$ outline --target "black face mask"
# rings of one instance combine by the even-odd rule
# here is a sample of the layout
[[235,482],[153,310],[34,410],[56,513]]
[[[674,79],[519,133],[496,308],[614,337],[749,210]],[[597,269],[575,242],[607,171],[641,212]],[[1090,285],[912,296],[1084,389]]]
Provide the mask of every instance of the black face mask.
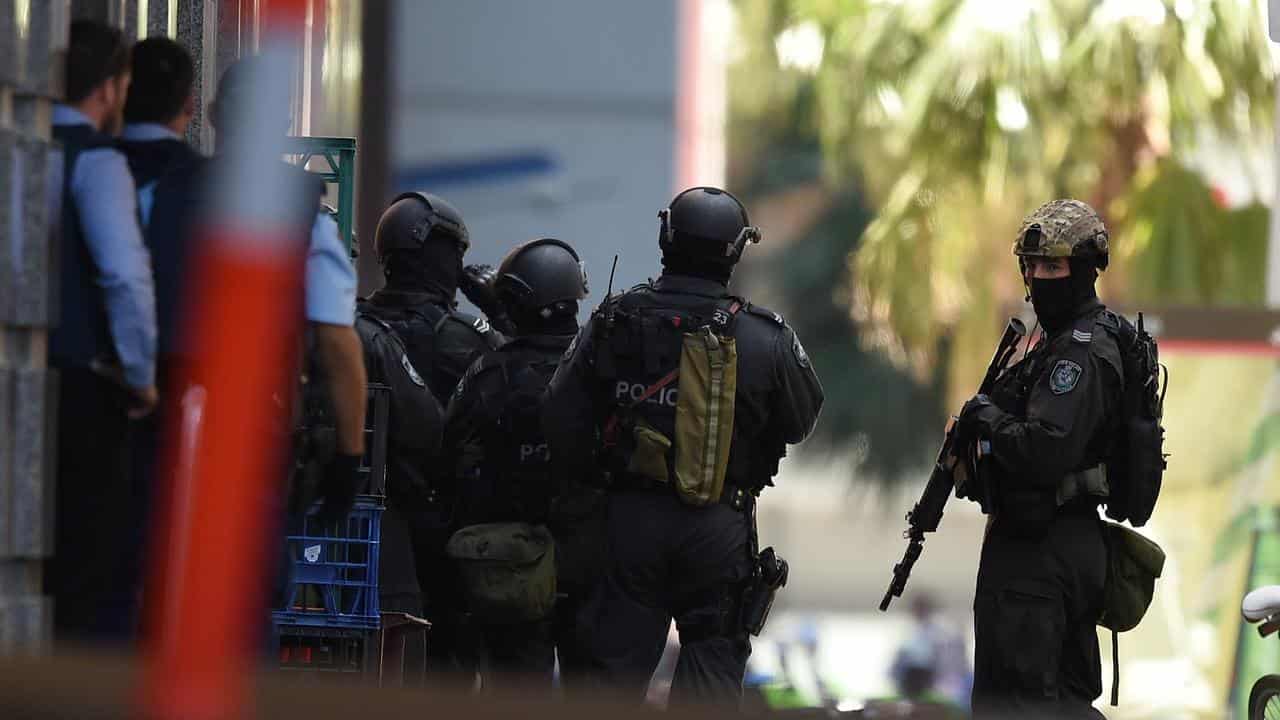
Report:
[[1077,304],[1076,294],[1071,276],[1051,279],[1032,278],[1030,290],[1031,300],[1038,320],[1045,329],[1052,333],[1068,324],[1071,320]]

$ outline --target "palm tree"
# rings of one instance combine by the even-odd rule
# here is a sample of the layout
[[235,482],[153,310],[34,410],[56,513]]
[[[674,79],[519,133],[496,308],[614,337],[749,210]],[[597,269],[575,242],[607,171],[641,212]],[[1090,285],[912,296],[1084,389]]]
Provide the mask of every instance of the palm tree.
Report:
[[[820,139],[825,185],[857,184],[876,216],[869,225],[846,232],[850,274],[847,304],[864,342],[880,348],[898,365],[925,379],[938,359],[938,337],[954,333],[951,400],[969,392],[999,328],[996,309],[1019,299],[1023,291],[1008,251],[1022,215],[1049,198],[1067,196],[1084,198],[1103,213],[1112,228],[1117,270],[1104,275],[1105,290],[1132,298],[1210,302],[1258,302],[1261,298],[1266,216],[1259,206],[1227,211],[1187,158],[1210,132],[1236,147],[1255,148],[1270,140],[1274,85],[1272,63],[1260,0],[740,0],[737,5],[744,50],[734,69],[734,109],[740,126],[777,127],[779,114],[801,107],[804,126]],[[742,129],[730,141],[756,142]],[[748,162],[757,154],[734,151]]]

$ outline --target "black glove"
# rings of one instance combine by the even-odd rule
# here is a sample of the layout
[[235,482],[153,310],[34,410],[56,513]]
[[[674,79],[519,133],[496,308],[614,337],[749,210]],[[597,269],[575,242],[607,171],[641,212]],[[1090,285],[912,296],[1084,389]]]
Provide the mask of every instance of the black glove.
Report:
[[359,477],[358,470],[362,456],[336,452],[324,468],[320,482],[320,495],[323,501],[316,517],[325,525],[331,525],[345,518],[351,510],[357,493]]
[[514,327],[496,294],[495,285],[498,270],[486,264],[465,265],[458,288],[487,318],[491,326],[505,335],[514,335]]
[[487,315],[493,315],[502,311],[494,288],[494,284],[497,278],[497,269],[484,263],[464,266],[462,275],[459,280],[459,288],[468,299],[478,308]]
[[1002,412],[992,401],[988,395],[978,394],[965,403],[961,410],[956,422],[956,433],[955,438],[958,446],[965,446],[978,438],[979,430],[988,424],[993,416]]

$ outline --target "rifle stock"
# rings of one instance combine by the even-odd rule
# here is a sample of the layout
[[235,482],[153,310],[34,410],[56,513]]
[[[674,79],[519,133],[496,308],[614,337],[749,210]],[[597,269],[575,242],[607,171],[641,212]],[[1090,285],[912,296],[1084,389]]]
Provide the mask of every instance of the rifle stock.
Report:
[[[902,596],[914,564],[922,553],[925,533],[935,532],[939,527],[947,501],[956,487],[956,460],[954,456],[956,427],[954,421],[948,428],[927,484],[919,500],[906,515],[908,527],[904,535],[909,543],[901,561],[894,566],[892,579],[879,607],[882,612],[887,610],[893,598]],[[979,393],[985,394],[990,392],[996,380],[1008,365],[1020,340],[1026,335],[1025,325],[1017,318],[1011,317],[980,386]]]

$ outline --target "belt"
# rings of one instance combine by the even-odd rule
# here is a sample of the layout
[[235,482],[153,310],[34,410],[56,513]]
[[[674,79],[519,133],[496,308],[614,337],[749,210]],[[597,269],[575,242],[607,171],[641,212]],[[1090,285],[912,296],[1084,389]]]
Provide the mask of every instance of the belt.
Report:
[[1107,478],[1107,468],[1105,463],[1100,463],[1091,467],[1075,471],[1065,475],[1059,483],[1056,492],[1056,501],[1058,506],[1063,507],[1075,500],[1092,498],[1095,505],[1102,499],[1108,497],[1111,492]]
[[[651,492],[667,492],[675,494],[675,489],[673,485],[667,482],[659,482],[642,476],[625,473],[621,473],[614,476],[610,487],[619,490],[635,490]],[[752,493],[734,484],[726,483],[717,502],[724,504],[737,511],[749,511],[753,506],[756,498]]]

